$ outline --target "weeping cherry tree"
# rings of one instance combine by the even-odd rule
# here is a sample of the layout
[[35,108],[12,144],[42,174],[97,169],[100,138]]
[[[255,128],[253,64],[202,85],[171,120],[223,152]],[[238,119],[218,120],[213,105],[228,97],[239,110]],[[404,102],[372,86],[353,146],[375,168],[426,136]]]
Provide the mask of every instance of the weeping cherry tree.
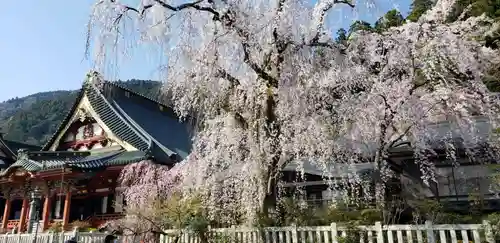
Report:
[[[177,190],[181,175],[176,168],[170,169],[166,166],[156,164],[150,161],[143,161],[127,165],[121,172],[118,182],[121,189],[118,193],[122,196],[126,204],[121,206],[125,213],[125,217],[108,223],[107,228],[118,231],[130,236],[139,236],[148,239],[155,236],[150,234],[152,232],[158,232],[163,229],[172,227],[172,222],[166,216],[169,205],[169,200],[174,197],[178,192]],[[122,204],[115,202],[116,206]]]
[[[383,202],[384,186],[391,174],[390,151],[403,144],[412,151],[426,182],[433,179],[432,165],[427,158],[441,143],[452,159],[458,147],[466,147],[472,156],[475,145],[495,144],[495,138],[481,135],[477,130],[474,117],[483,116],[493,125],[497,120],[494,98],[481,81],[484,69],[498,59],[498,54],[477,42],[488,30],[493,22],[483,16],[445,25],[444,20],[452,5],[449,0],[438,0],[435,7],[415,22],[392,28],[383,33],[356,32],[345,45],[337,45],[324,23],[336,5],[355,7],[355,3],[347,0],[319,0],[313,5],[307,0],[198,0],[189,2],[170,0],[141,0],[132,5],[115,0],[98,0],[94,7],[89,26],[89,43],[94,40],[98,61],[110,55],[122,53],[134,32],[145,43],[162,45],[168,61],[164,90],[181,118],[196,116],[197,128],[193,150],[180,169],[183,190],[200,192],[211,217],[231,222],[238,218],[248,222],[254,221],[258,211],[266,211],[276,197],[275,190],[281,170],[290,163],[297,163],[300,170],[306,162],[322,169],[324,177],[330,178],[335,171],[366,160],[375,166],[376,198]],[[446,136],[437,136],[433,125],[442,121],[452,121]],[[361,184],[360,176],[353,172],[345,175],[344,185]],[[368,190],[360,195],[368,199],[374,195]]]

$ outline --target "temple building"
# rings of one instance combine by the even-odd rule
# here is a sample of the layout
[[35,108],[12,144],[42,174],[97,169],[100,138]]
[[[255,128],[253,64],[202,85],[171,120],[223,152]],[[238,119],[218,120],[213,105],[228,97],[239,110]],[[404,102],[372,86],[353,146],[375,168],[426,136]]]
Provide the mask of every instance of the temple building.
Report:
[[[433,163],[434,178],[430,178],[426,184],[423,180],[422,166],[417,164],[414,153],[404,140],[400,146],[395,146],[389,150],[390,162],[389,167],[393,173],[391,180],[387,182],[386,200],[396,199],[403,194],[407,202],[412,203],[428,199],[439,201],[447,211],[462,213],[470,212],[472,204],[482,204],[478,207],[485,213],[500,212],[500,163],[498,159],[498,152],[493,148],[488,148],[487,139],[495,128],[485,117],[474,117],[474,126],[478,142],[466,142],[475,140],[471,137],[464,136],[460,138],[451,128],[454,123],[447,121],[429,125],[436,140],[433,148],[435,153],[428,155],[427,160]],[[306,172],[309,180],[283,184],[287,187],[308,187],[305,199],[310,202],[317,204],[327,204],[334,200],[342,200],[341,196],[328,189],[327,180],[323,176],[325,169],[313,164],[305,164],[302,169]],[[333,168],[326,168],[332,176],[331,180],[337,179],[355,171],[361,177],[371,180],[373,176],[368,176],[375,168],[373,164],[366,162],[344,167],[337,165]],[[443,145],[437,141],[451,133],[454,140],[465,139],[463,143],[457,143],[456,148],[455,160],[446,155]],[[367,155],[373,155],[376,147],[374,146],[367,150]],[[297,168],[291,163],[284,170],[293,171]],[[466,150],[474,151],[474,154],[466,155]]]
[[55,225],[59,225],[66,230],[72,230],[71,222],[84,221],[89,222],[92,227],[96,227],[105,222],[122,216],[122,199],[117,182],[121,169],[128,164],[150,159],[159,164],[171,165],[185,158],[191,149],[191,131],[187,123],[182,123],[169,107],[154,99],[142,95],[120,86],[113,82],[94,82],[97,74],[89,74],[83,85],[74,104],[54,134],[42,148],[30,146],[13,146],[0,139],[0,184],[3,196],[0,206],[3,210],[2,227],[3,231],[15,229],[19,232],[44,231]]
[[[7,140],[3,138],[2,134],[0,134],[0,167],[1,173],[17,160],[17,156],[16,151],[23,149],[27,149],[31,150],[36,151],[40,149],[40,147],[21,143]],[[9,224],[8,218],[16,219],[16,215],[18,219],[21,209],[20,207],[15,207],[13,210],[11,206],[6,214],[1,214],[2,219],[1,223],[6,225]],[[0,212],[4,212],[6,204],[6,197],[0,197]],[[10,191],[8,184],[1,184],[2,194],[5,192]],[[15,226],[16,222],[19,222],[19,220],[12,220],[7,228],[11,228]],[[16,206],[20,206],[19,201],[17,201]]]

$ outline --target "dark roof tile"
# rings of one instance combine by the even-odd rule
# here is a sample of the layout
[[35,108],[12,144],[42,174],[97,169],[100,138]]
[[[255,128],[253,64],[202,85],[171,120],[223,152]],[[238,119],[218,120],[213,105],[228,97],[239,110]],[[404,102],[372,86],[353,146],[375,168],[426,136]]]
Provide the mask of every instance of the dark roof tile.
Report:
[[14,153],[20,149],[25,149],[29,151],[38,151],[42,148],[41,147],[34,145],[27,144],[14,141],[8,140],[4,140],[6,144]]
[[62,132],[70,120],[73,113],[75,112],[81,98],[86,94],[92,107],[99,117],[117,137],[130,144],[145,154],[153,157],[156,161],[166,163],[173,163],[180,159],[184,158],[190,153],[191,147],[191,126],[186,122],[181,122],[169,106],[153,98],[142,95],[121,86],[113,82],[103,82],[97,86],[91,79],[100,77],[95,73],[89,74],[73,106],[66,117],[60,125],[57,131],[41,150],[47,151],[55,141],[58,134]]
[[122,117],[128,120],[128,122],[139,128],[141,133],[150,138],[154,144],[151,148],[153,155],[156,157],[165,155],[169,157],[177,153],[181,158],[185,158],[189,153],[191,149],[191,136],[188,124],[180,122],[178,118],[171,115],[170,112],[162,112],[158,106],[140,99],[142,97],[126,97],[124,92],[115,92],[112,96],[108,97],[109,102],[119,114]]
[[[19,159],[8,168],[21,167],[28,171],[33,172],[47,170],[51,170],[66,167],[80,169],[99,169],[115,165],[126,165],[148,159],[148,157],[143,151],[126,151],[121,150],[117,151],[113,151],[94,154],[86,153],[78,154],[72,157],[65,156],[58,152],[32,154],[28,157],[24,157]],[[5,174],[7,170],[3,170],[0,174]]]

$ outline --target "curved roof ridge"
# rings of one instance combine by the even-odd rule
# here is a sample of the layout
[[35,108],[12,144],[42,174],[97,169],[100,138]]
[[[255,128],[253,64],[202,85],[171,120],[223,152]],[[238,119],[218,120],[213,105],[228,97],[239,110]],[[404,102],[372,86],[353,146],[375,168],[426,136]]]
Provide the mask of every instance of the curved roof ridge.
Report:
[[[121,115],[131,124],[128,124],[132,126],[136,129],[141,132],[144,137],[148,139],[150,145],[152,142],[152,140],[150,134],[148,133],[139,125],[122,109],[116,101],[113,101],[113,104],[115,104],[115,107],[112,107],[117,110],[118,110]],[[146,135],[148,136],[145,136]]]
[[[0,175],[4,175],[10,171],[15,168],[19,168],[20,167],[26,170],[27,171],[34,171],[39,169],[42,168],[43,165],[40,163],[36,161],[29,159],[19,159],[4,170],[0,173]],[[35,166],[35,168],[31,167],[34,166]]]
[[[161,144],[157,141],[153,141],[154,137],[143,129],[137,122],[133,121],[129,115],[122,111],[118,113],[117,108],[121,106],[115,104],[111,104],[107,94],[102,91],[107,87],[112,93],[114,89],[128,92],[139,100],[143,99],[151,103],[148,105],[156,105],[165,107],[164,114],[182,122],[172,106],[153,97],[142,94],[125,87],[116,81],[106,81],[100,76],[94,76],[99,74],[95,72],[93,73],[89,73],[77,95],[76,99],[71,107],[67,112],[63,120],[59,124],[57,129],[42,147],[40,151],[48,151],[54,144],[58,137],[70,121],[84,95],[93,96],[96,102],[102,103],[103,109],[110,109],[111,117],[118,116],[115,118],[126,124],[123,125],[133,130],[131,137],[137,137],[132,140],[137,140],[133,146],[138,145],[137,149],[147,151],[152,150],[153,142],[163,150],[169,153],[176,153]],[[98,83],[92,81],[93,76],[102,80]],[[99,118],[102,119],[102,114],[96,111]],[[189,119],[192,117],[188,116],[183,119]],[[94,102],[91,102],[91,106],[95,106]]]
[[[119,81],[103,81],[107,84],[118,88],[131,93],[132,94],[140,97],[154,103],[158,105],[161,105],[168,109],[170,114],[172,115],[176,118],[179,119],[179,117],[172,106],[164,102],[162,102],[158,99],[148,96],[132,90],[129,88],[122,86],[124,85],[119,84]],[[187,120],[189,119],[193,119],[191,115],[187,115],[187,116],[183,118]]]
[[140,130],[141,130],[143,134],[147,134],[149,139],[151,142],[152,143],[154,141],[156,145],[160,147],[163,151],[167,153],[169,156],[173,154],[177,154],[177,153],[166,147],[152,136],[146,131],[136,122],[114,101],[114,102],[116,105],[116,107],[120,112],[129,122]]
[[162,102],[158,99],[154,98],[150,96],[147,96],[138,92],[134,91],[129,88],[125,87],[122,85],[117,81],[104,81],[108,84],[116,87],[135,95],[150,101],[159,105],[165,106],[165,107],[170,109],[175,113],[172,107],[169,105],[163,102]]
[[17,159],[17,156],[5,142],[2,136],[0,134],[0,148],[5,148],[5,149],[9,156],[10,155],[13,159]]
[[70,162],[69,164],[73,164],[82,162],[86,162],[98,160],[107,159],[112,157],[116,157],[117,155],[121,154],[126,151],[123,149],[119,149],[121,150],[112,151],[101,154],[93,155],[89,155],[85,157],[84,156],[81,160],[77,161]]
[[[115,110],[115,113],[117,109],[119,113],[120,113],[120,119],[125,120],[128,122],[128,125],[138,130],[143,137],[148,140],[149,148],[151,148],[152,143],[151,136],[140,126],[128,115],[127,115],[116,101],[113,101],[114,107],[111,108]],[[108,103],[110,102],[106,100],[107,104]],[[121,117],[121,116],[125,116],[123,117]]]
[[[131,125],[129,121],[125,120],[122,116],[118,115],[117,115],[118,119],[119,119],[123,122],[138,136],[145,142],[148,144],[148,151],[151,147],[151,145],[152,141],[138,131],[137,127],[133,125]],[[116,114],[118,114],[116,110],[109,102],[104,96],[97,86],[96,88],[94,83],[90,84],[90,85],[101,99],[107,106],[110,110]]]

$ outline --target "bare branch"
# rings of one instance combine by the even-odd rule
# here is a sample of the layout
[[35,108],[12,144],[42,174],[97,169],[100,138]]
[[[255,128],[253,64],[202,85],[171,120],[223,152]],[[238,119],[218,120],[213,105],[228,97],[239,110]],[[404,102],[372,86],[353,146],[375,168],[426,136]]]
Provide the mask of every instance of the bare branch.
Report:
[[[177,6],[173,6],[164,2],[160,0],[155,0],[155,3],[165,8],[175,12],[181,11],[185,9],[192,8],[201,11],[209,12],[213,14],[218,17],[219,13],[214,10],[213,8],[207,7],[202,7],[198,5],[204,1],[205,0],[199,0],[194,2],[181,4]],[[154,6],[154,4],[145,5],[143,6],[141,11],[140,11],[136,8],[131,7],[127,5],[120,4],[124,9],[124,13],[128,11],[132,11],[137,13],[143,16],[146,10],[147,10]],[[115,2],[116,1],[112,0],[111,2]]]
[[199,0],[194,2],[181,4],[175,7],[164,2],[160,0],[155,0],[155,2],[159,4],[163,7],[175,12],[183,10],[189,8],[193,8],[197,10],[202,11],[209,12],[215,15],[215,16],[219,16],[219,13],[212,8],[199,6],[199,4],[203,2],[205,0]]

